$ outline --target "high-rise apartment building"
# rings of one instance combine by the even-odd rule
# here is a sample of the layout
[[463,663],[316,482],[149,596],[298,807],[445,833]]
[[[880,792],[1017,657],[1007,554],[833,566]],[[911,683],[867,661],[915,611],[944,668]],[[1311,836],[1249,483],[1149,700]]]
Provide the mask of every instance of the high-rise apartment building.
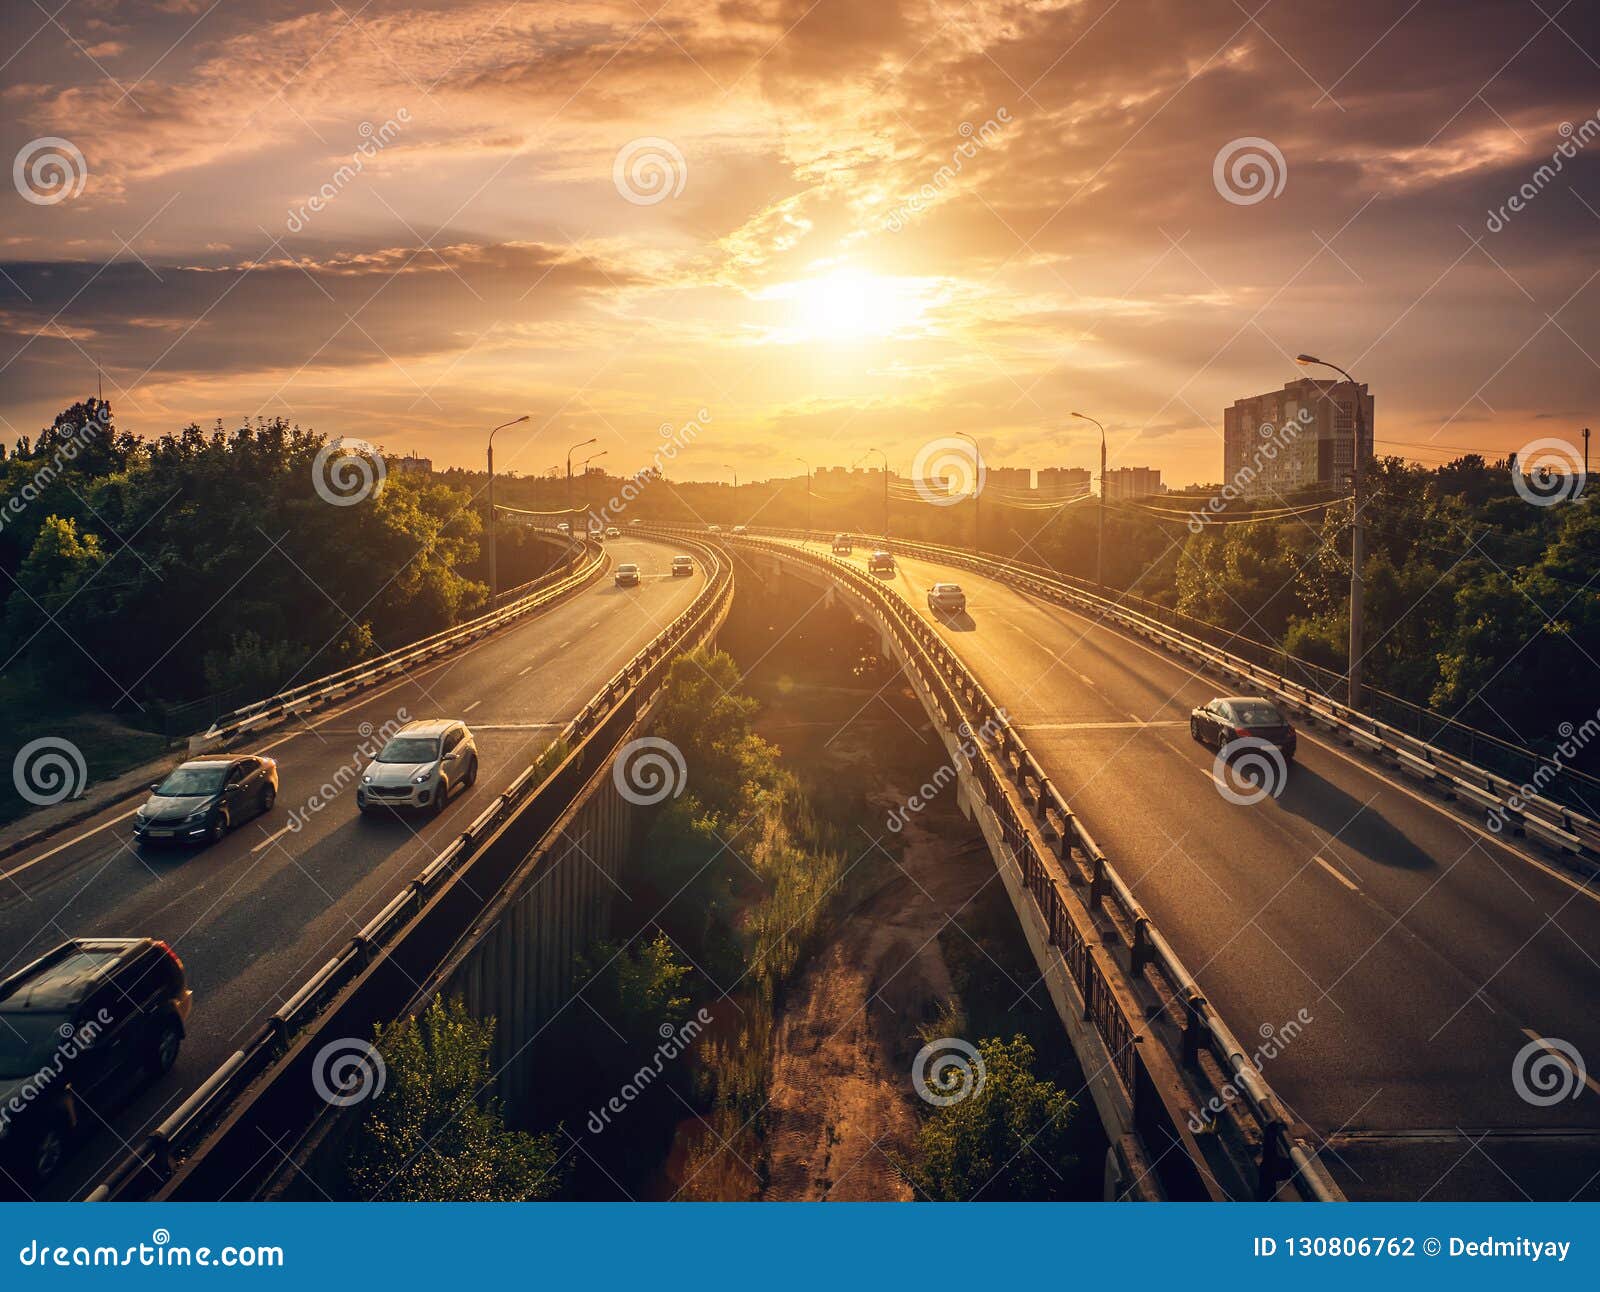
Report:
[[1107,499],[1130,498],[1161,493],[1160,470],[1144,467],[1107,468],[1105,475],[1105,495]]
[[1280,390],[1238,400],[1224,412],[1224,485],[1243,497],[1282,497],[1297,489],[1321,485],[1333,490],[1349,488],[1358,407],[1363,461],[1372,456],[1374,402],[1366,384],[1307,378],[1288,383]]

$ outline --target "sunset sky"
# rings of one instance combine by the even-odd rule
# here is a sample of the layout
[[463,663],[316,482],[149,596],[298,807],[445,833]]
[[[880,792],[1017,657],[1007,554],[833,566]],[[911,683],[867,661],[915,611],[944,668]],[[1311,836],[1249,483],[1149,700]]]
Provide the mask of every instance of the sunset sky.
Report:
[[[1323,353],[1373,386],[1380,448],[1436,463],[1459,446],[1505,451],[1537,436],[1577,437],[1600,392],[1600,39],[1583,3],[1440,0],[1363,4],[1157,0],[956,4],[906,0],[391,3],[387,0],[14,0],[8,12],[1,127],[13,170],[0,249],[0,435],[29,435],[92,387],[97,360],[121,426],[148,434],[274,414],[451,465],[480,465],[486,429],[526,411],[533,420],[496,441],[503,467],[546,471],[572,441],[598,435],[610,471],[644,466],[662,426],[708,412],[707,428],[672,467],[680,478],[751,479],[855,460],[874,446],[905,472],[921,443],[959,430],[977,436],[992,464],[1090,466],[1098,441],[1073,408],[1106,422],[1113,464],[1157,466],[1170,484],[1221,480],[1223,407],[1299,376],[1295,352]],[[65,140],[83,159],[60,201],[29,169],[47,139]],[[1214,163],[1239,139],[1272,171],[1265,195]]]

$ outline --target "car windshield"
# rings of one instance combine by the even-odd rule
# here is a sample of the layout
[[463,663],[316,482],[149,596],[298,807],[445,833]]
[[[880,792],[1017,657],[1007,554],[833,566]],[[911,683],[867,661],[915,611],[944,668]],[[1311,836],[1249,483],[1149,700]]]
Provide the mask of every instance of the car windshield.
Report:
[[166,797],[183,797],[213,794],[222,788],[229,766],[223,763],[192,767],[180,767],[171,773],[155,790],[156,795]]
[[1233,707],[1241,725],[1252,727],[1284,726],[1284,719],[1272,705],[1262,702],[1234,703]]
[[69,1020],[65,1014],[28,1012],[8,1013],[0,1012],[0,1079],[20,1079],[35,1075],[50,1062],[52,1053],[62,1040],[61,1029]]
[[439,741],[437,737],[406,736],[402,735],[393,738],[387,743],[377,757],[379,763],[422,763],[435,761],[438,757]]

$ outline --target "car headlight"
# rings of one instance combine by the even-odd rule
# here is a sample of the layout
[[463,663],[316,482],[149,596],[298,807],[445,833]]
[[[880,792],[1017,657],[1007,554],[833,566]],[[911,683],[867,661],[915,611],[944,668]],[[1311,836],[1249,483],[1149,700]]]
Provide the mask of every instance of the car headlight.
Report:
[[421,773],[420,773],[413,778],[413,783],[417,785],[421,785],[425,784],[433,778],[436,768],[431,768]]
[[369,772],[363,775],[362,780],[363,784],[369,784],[373,781],[373,776],[371,772]]

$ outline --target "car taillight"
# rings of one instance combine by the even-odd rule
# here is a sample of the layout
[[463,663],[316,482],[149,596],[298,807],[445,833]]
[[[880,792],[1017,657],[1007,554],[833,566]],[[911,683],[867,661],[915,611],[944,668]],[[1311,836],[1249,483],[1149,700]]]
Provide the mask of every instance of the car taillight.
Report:
[[1244,727],[1235,727],[1234,732],[1235,736],[1241,738],[1248,737],[1250,733],[1249,729]]
[[156,940],[154,945],[169,958],[180,973],[184,971],[184,963],[172,947],[165,940]]

